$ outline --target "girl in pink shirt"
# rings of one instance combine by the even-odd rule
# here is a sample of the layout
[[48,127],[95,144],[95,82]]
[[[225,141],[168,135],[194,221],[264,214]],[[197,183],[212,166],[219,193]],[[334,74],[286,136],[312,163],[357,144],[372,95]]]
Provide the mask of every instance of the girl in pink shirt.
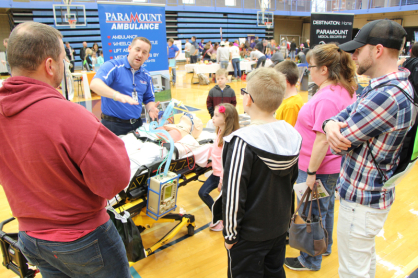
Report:
[[[203,202],[211,209],[214,202],[213,198],[208,194],[215,189],[219,187],[217,186],[222,183],[222,176],[223,172],[221,158],[223,143],[223,137],[227,136],[239,128],[239,117],[236,108],[232,105],[228,103],[222,103],[215,107],[214,115],[212,119],[218,135],[211,149],[212,165],[213,173],[203,184],[198,193]],[[214,231],[222,231],[223,225],[222,221],[218,221],[217,223],[211,223],[210,229]]]

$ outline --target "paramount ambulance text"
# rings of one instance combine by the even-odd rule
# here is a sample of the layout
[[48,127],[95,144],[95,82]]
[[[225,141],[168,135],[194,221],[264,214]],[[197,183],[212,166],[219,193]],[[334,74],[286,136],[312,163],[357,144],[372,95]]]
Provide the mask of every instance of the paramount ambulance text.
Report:
[[135,16],[133,13],[127,14],[129,13],[105,13],[106,17],[106,23],[112,24],[111,30],[145,30],[149,29],[151,30],[155,30],[159,29],[159,24],[162,23],[162,14],[140,13],[141,14],[135,13]]

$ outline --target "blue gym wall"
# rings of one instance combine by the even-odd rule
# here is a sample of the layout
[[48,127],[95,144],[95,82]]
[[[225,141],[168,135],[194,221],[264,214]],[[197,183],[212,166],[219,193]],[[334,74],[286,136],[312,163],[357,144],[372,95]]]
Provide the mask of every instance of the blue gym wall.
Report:
[[[247,37],[248,34],[253,34],[261,38],[273,39],[273,29],[267,29],[264,27],[257,27],[257,14],[221,13],[206,13],[186,12],[166,11],[167,37],[182,41],[183,47],[185,43],[185,39],[189,39],[193,36],[196,36],[197,40],[205,39],[205,41],[220,42],[220,30],[221,26],[224,41],[227,37],[230,41],[240,38]],[[52,9],[33,9],[29,10],[21,9],[12,9],[10,14],[14,25],[27,21],[35,21],[53,26],[59,30],[64,36],[63,41],[68,41],[75,50],[76,67],[81,67],[81,61],[79,56],[79,52],[83,41],[87,42],[89,48],[96,42],[101,49],[100,31],[98,13],[97,9],[86,9],[87,26],[79,26],[75,29],[54,25],[53,10]]]
[[[262,38],[273,39],[273,31],[262,27],[257,27],[256,20],[256,14],[260,9],[258,0],[236,0],[236,7],[227,7],[223,0],[195,0],[193,5],[181,5],[181,0],[148,0],[148,2],[166,4],[167,38],[181,39],[184,48],[185,39],[195,35],[198,40],[202,39],[220,42],[220,27],[222,27],[223,39],[233,40],[253,34]],[[21,0],[17,1],[9,0],[0,0],[0,8],[7,10],[11,30],[17,24],[27,21],[35,21],[54,26],[52,4],[61,4],[61,0],[43,1]],[[86,6],[87,20],[87,26],[71,29],[67,27],[56,27],[64,35],[64,41],[69,41],[75,50],[76,66],[80,68],[81,64],[79,56],[79,50],[82,46],[82,42],[86,41],[91,48],[95,41],[101,47],[99,23],[96,0],[79,0],[77,4],[82,4]],[[289,16],[310,17],[312,1],[308,0],[271,0],[271,6],[269,10],[278,16]],[[359,14],[394,12],[418,10],[418,0],[401,0],[393,1],[396,5],[385,7],[373,6],[373,0],[367,0],[370,8],[357,10],[340,10],[336,12],[345,12]],[[333,0],[326,0],[329,7],[331,10]],[[361,0],[346,0],[355,3]],[[0,28],[8,28],[5,26],[0,26]]]

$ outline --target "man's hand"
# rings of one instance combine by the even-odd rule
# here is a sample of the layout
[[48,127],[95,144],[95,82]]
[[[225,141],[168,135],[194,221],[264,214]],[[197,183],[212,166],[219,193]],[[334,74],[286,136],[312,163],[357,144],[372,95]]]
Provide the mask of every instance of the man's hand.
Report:
[[119,93],[118,92],[115,96],[115,100],[120,102],[123,103],[127,103],[133,105],[138,105],[140,104],[131,97],[130,96]]
[[308,187],[312,190],[316,180],[316,175],[308,175],[307,178],[306,183]]
[[222,188],[222,182],[219,182],[218,187],[218,191],[221,192]]
[[228,251],[229,250],[237,243],[231,244],[229,244],[225,242],[225,247]]
[[339,153],[343,150],[346,150],[351,147],[351,142],[342,135],[340,130],[348,126],[347,123],[344,123],[332,121],[328,121],[325,126],[324,130],[326,133],[327,140],[330,146],[334,151]]
[[154,105],[156,106],[151,107],[148,112],[151,119],[152,120],[156,119],[157,120],[158,120],[158,116],[159,112],[158,105],[161,103],[159,102],[158,102]]
[[6,61],[5,60],[1,60],[1,62],[4,64],[2,65],[6,65]]

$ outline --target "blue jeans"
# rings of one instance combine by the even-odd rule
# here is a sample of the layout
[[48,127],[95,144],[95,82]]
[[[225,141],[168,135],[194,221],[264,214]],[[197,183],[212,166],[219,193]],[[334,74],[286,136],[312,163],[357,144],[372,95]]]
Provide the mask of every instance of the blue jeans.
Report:
[[217,188],[220,180],[220,177],[212,174],[204,183],[200,189],[198,193],[199,196],[204,203],[208,206],[210,210],[212,210],[212,206],[214,202],[213,198],[209,195],[213,190]]
[[124,245],[121,238],[111,220],[109,220],[84,237],[72,242],[54,242],[37,239],[29,236],[24,232],[19,232],[19,236],[18,245],[22,252],[30,263],[38,267],[41,273],[43,278],[65,278],[69,277],[86,278],[90,277],[101,278],[131,278],[129,266]]
[[240,63],[240,59],[239,58],[236,58],[232,59],[232,65],[234,69],[234,76],[236,79],[237,75],[237,70],[238,72],[238,77],[241,77]]
[[227,69],[229,62],[230,61],[220,61],[220,67],[223,69]]
[[[319,199],[319,201],[323,223],[328,234],[328,246],[326,252],[330,254],[333,241],[332,237],[334,222],[335,189],[336,188],[336,184],[339,174],[317,174],[315,178],[321,180],[325,188],[329,194],[329,197]],[[322,255],[317,256],[313,257],[303,252],[300,252],[299,261],[306,267],[312,270],[319,270],[321,267],[322,259]],[[307,173],[299,169],[298,174],[297,183],[301,183],[306,182],[307,178]],[[312,203],[312,214],[319,216],[318,208],[316,200]],[[303,204],[297,212],[301,215],[303,211]],[[308,206],[307,210],[310,208]]]
[[291,60],[294,60],[296,55],[296,51],[295,50],[291,50],[290,52],[290,56]]
[[172,83],[175,84],[176,82],[176,62],[175,58],[169,58],[169,60],[171,60],[175,61],[170,63],[172,74]]

